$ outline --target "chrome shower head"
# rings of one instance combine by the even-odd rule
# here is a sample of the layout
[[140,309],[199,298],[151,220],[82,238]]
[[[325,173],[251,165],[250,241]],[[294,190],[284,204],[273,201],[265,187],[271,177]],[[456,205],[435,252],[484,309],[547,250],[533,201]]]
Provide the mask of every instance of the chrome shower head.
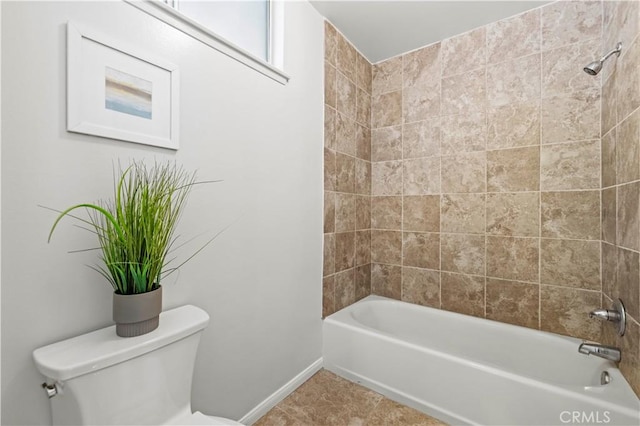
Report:
[[600,59],[599,61],[595,61],[589,64],[585,67],[582,69],[588,74],[594,76],[598,74],[601,70],[603,65],[603,63]]
[[586,73],[593,76],[597,75],[602,69],[604,61],[614,54],[617,56],[619,56],[621,52],[622,43],[620,42],[616,44],[616,48],[608,53],[599,60],[592,62],[583,68]]

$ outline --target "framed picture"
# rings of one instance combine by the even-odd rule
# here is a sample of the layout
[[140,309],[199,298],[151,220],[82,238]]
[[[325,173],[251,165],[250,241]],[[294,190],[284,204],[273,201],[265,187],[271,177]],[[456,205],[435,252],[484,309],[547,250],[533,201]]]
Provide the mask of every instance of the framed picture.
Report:
[[69,21],[67,28],[67,131],[150,145],[177,150],[179,146],[179,71],[176,65],[139,51],[123,42],[93,32]]

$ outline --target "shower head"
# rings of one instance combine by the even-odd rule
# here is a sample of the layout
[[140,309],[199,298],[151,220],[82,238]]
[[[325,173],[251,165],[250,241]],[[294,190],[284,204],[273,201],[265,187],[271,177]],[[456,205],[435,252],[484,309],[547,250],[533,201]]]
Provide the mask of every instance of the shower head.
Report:
[[597,75],[602,69],[604,61],[606,61],[611,55],[616,54],[616,56],[619,56],[621,51],[622,43],[620,42],[616,44],[616,48],[608,53],[599,60],[592,62],[583,68],[586,73],[593,76]]

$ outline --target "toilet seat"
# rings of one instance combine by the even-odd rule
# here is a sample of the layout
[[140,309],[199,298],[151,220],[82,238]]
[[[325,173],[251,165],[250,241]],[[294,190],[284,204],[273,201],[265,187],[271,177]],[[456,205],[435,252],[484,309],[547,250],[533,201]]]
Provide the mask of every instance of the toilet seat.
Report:
[[205,415],[198,411],[197,411],[192,414],[190,413],[179,417],[172,420],[170,424],[173,425],[192,426],[199,425],[236,426],[243,426],[242,424],[230,419],[220,417],[210,416]]

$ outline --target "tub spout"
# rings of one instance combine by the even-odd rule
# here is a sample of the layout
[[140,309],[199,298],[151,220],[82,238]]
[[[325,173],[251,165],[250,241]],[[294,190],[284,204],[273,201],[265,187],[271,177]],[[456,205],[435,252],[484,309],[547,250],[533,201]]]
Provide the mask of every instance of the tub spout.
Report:
[[580,353],[588,355],[593,355],[615,362],[620,362],[621,358],[621,353],[620,349],[614,347],[595,344],[587,343],[581,343],[578,349]]

